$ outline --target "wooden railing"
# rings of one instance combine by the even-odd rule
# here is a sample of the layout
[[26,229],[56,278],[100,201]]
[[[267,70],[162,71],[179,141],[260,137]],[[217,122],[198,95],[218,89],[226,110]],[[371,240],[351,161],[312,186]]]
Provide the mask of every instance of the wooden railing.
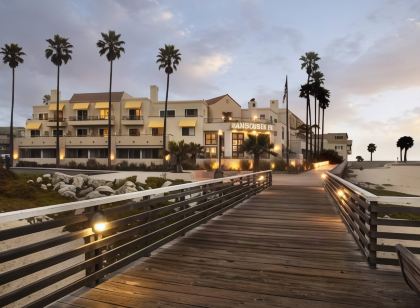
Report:
[[334,200],[339,210],[342,217],[371,267],[376,267],[377,264],[394,265],[399,265],[396,253],[395,245],[402,242],[410,251],[416,254],[420,254],[420,215],[420,197],[397,197],[377,196],[327,171],[324,176],[324,185],[326,190]]
[[84,286],[91,286],[97,284],[109,274],[135,260],[149,255],[152,251],[232,207],[270,186],[272,182],[271,170],[254,173],[142,191],[88,200],[5,213],[0,213],[0,247],[4,247],[0,253],[0,302],[2,307],[12,303],[17,306],[42,307]]

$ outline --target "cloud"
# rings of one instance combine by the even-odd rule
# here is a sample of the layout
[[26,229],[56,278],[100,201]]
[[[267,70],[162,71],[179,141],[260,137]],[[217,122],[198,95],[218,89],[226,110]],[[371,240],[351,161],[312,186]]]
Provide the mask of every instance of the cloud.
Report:
[[199,57],[195,62],[187,68],[187,71],[190,71],[192,75],[201,78],[206,77],[210,75],[226,72],[232,63],[232,58],[228,55],[220,53],[215,53],[213,54]]

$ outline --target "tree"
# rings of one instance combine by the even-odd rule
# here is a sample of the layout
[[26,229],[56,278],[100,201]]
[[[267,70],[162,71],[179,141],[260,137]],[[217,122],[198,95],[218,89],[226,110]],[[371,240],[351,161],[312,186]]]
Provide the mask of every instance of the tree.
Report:
[[375,144],[371,143],[370,143],[367,148],[368,152],[370,152],[371,157],[370,160],[371,162],[372,160],[372,156],[373,152],[375,152],[377,148]]
[[324,127],[325,113],[325,109],[329,107],[330,99],[329,101],[330,94],[329,90],[326,89],[322,87],[318,90],[318,96],[319,106],[322,110],[322,122],[321,141],[321,148],[320,150],[321,152],[325,149],[323,148],[324,142]]
[[[311,91],[310,83],[312,75],[319,67],[317,63],[320,59],[317,53],[312,51],[310,52],[306,52],[305,55],[301,56],[299,60],[302,61],[301,65],[301,69],[305,69],[307,74],[306,90],[306,96],[305,94],[306,102],[306,125],[310,125],[307,127],[311,127],[312,123],[311,122],[311,118],[310,95],[310,89]],[[308,162],[308,131],[306,134],[306,140],[305,147],[306,151],[305,158]],[[312,141],[310,146],[312,152]],[[309,122],[307,121],[309,117]]]
[[6,44],[1,50],[0,52],[3,56],[3,63],[8,64],[12,71],[12,96],[11,111],[10,122],[9,141],[9,145],[10,165],[13,166],[13,161],[14,139],[13,125],[14,111],[14,103],[15,81],[15,70],[18,66],[24,62],[23,58],[22,58],[25,54],[22,49],[18,44],[12,43],[10,45]]
[[400,159],[402,162],[402,151],[404,148],[404,162],[407,162],[407,152],[414,144],[414,140],[412,137],[408,136],[404,136],[404,137],[399,138],[397,142],[397,147],[401,148],[400,149]]
[[166,138],[167,136],[166,132],[167,128],[166,122],[167,124],[167,108],[169,88],[169,82],[170,76],[173,72],[177,70],[177,66],[178,66],[181,60],[181,55],[178,49],[176,49],[174,45],[167,45],[165,44],[164,48],[159,48],[159,54],[158,52],[156,63],[160,64],[159,65],[159,70],[164,68],[166,75],[167,79],[166,84],[166,93],[164,111],[164,117],[163,140],[163,159],[164,171],[166,171],[166,162],[165,158],[166,152]]
[[124,41],[120,40],[121,34],[116,34],[116,31],[109,30],[108,33],[101,33],[102,39],[97,41],[97,47],[99,48],[99,52],[100,56],[106,55],[107,60],[110,62],[110,74],[109,85],[108,108],[108,168],[111,169],[111,138],[112,134],[111,131],[112,107],[111,103],[112,91],[112,82],[113,62],[121,57],[121,54],[125,52],[123,45],[126,43]]
[[359,162],[363,162],[364,160],[362,156],[358,155],[357,157],[356,155],[356,160]]
[[319,155],[319,149],[318,151],[320,141],[319,138],[319,130],[320,126],[319,121],[317,123],[317,110],[318,108],[318,118],[319,120],[319,115],[320,109],[317,105],[318,94],[325,80],[324,75],[323,73],[317,70],[312,74],[313,80],[312,87],[312,91],[314,98],[314,118],[315,136],[315,140],[314,138],[315,144],[314,143],[315,152],[315,156]]
[[190,146],[183,141],[185,140],[182,140],[177,143],[178,142],[171,141],[168,143],[168,147],[169,153],[173,162],[175,163],[175,172],[178,173],[183,173],[182,162],[189,157],[188,156],[190,150]]
[[60,68],[63,64],[67,64],[68,61],[72,59],[72,51],[73,45],[70,44],[67,38],[62,37],[57,34],[51,39],[46,40],[49,45],[45,51],[45,55],[47,59],[51,59],[52,63],[57,66],[57,77],[56,116],[56,167],[58,168],[60,164],[60,149],[59,140],[60,136],[59,131],[59,124],[60,120],[59,113],[60,73]]
[[270,154],[277,157],[277,153],[273,151],[274,145],[273,143],[270,143],[269,135],[263,134],[256,135],[258,136],[252,135],[248,135],[248,140],[246,138],[241,146],[241,150],[253,156],[253,171],[256,172],[259,170],[259,166],[260,156],[265,153]]
[[42,101],[43,99],[43,104],[48,105],[49,101],[51,100],[51,96],[47,94],[45,96],[44,94]]
[[204,154],[204,147],[198,143],[190,142],[189,145],[189,153],[191,157],[192,162],[193,160],[194,165],[196,164],[196,160],[203,152]]

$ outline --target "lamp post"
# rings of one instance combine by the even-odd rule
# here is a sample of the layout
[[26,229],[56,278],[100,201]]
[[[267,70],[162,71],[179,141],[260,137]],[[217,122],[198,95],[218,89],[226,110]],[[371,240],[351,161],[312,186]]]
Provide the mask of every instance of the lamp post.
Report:
[[223,171],[221,167],[221,157],[222,145],[221,145],[223,138],[223,132],[220,128],[218,131],[218,167],[215,171],[214,176],[214,178],[222,178],[223,176]]

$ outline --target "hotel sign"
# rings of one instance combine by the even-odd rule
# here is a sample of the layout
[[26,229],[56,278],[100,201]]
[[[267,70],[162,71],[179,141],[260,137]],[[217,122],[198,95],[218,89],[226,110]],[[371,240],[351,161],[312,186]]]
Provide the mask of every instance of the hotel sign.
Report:
[[262,131],[260,130],[267,131],[273,131],[273,125],[261,123],[243,122],[233,122],[235,123],[231,123],[231,129],[240,130],[249,130],[254,131],[252,130],[258,131]]

